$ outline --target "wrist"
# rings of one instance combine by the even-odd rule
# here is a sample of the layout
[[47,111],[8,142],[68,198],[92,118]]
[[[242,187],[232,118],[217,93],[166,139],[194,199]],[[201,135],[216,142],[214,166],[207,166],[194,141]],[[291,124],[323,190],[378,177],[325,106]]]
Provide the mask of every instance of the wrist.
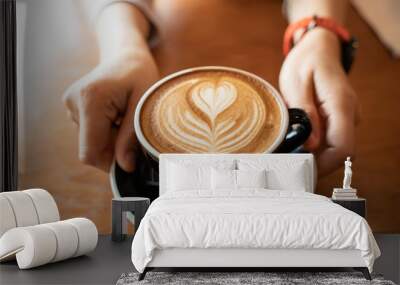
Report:
[[149,21],[142,11],[135,6],[129,3],[123,2],[116,2],[108,5],[104,8],[98,16],[96,23],[96,30],[101,32],[104,30],[113,30],[118,35],[118,28],[120,31],[129,30],[132,26],[136,32],[146,39],[150,31],[150,25]]
[[305,46],[312,52],[317,52],[321,51],[328,55],[333,59],[340,61],[341,55],[341,45],[339,37],[331,31],[321,27],[317,27],[307,32],[299,41],[295,42],[295,46],[302,47],[300,46]]
[[142,51],[149,53],[149,48],[147,43],[147,39],[149,31],[149,24],[145,16],[133,5],[121,2],[117,2],[106,7],[98,18],[96,29],[100,51],[101,61],[107,61],[110,59],[118,57],[121,53],[132,54],[140,53]]
[[340,50],[340,40],[339,38],[336,34],[329,30],[322,27],[316,27],[305,34],[302,39],[297,41],[295,44],[301,44],[302,41],[306,41],[314,43],[316,48],[323,46],[323,47],[328,46],[334,49]]

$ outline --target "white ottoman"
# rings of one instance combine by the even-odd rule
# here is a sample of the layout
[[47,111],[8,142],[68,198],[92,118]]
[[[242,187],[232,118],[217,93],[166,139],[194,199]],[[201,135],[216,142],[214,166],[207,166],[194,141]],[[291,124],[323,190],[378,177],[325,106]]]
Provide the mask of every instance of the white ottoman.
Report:
[[0,261],[8,260],[16,257],[17,262],[20,269],[26,269],[86,254],[94,249],[97,245],[98,235],[96,227],[93,222],[85,218],[75,218],[73,219],[26,227],[18,227],[7,231],[0,239]]
[[83,255],[95,249],[97,244],[98,236],[97,228],[93,222],[85,218],[76,218],[63,221],[59,221],[60,217],[56,203],[50,193],[42,189],[31,189],[22,191],[4,192],[0,193],[0,262],[16,258],[20,269],[27,269],[45,264]]

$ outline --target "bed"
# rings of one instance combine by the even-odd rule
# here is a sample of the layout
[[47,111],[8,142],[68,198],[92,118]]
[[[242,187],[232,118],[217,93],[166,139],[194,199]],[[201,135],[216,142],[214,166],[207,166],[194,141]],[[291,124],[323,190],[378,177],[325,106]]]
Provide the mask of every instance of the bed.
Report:
[[244,271],[248,268],[293,267],[351,267],[362,271],[366,278],[370,279],[374,261],[381,254],[366,220],[360,216],[332,202],[327,197],[314,194],[316,179],[316,168],[312,154],[217,154],[213,155],[189,154],[162,154],[159,163],[160,196],[151,205],[136,232],[132,245],[132,261],[136,269],[141,273],[138,279],[143,279],[147,271],[156,268],[188,267],[205,268],[215,267],[234,268]]

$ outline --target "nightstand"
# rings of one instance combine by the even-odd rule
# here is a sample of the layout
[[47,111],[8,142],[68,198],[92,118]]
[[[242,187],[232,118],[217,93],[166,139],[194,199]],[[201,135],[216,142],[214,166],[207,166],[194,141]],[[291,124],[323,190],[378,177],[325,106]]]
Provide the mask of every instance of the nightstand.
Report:
[[137,229],[148,208],[150,204],[150,199],[143,197],[122,197],[118,198],[112,198],[112,241],[117,241],[119,242],[124,240],[126,236],[127,220],[126,216],[126,212],[129,211],[133,212],[135,216],[135,228]]
[[366,199],[362,198],[356,198],[358,199],[346,200],[331,199],[334,203],[338,204],[347,209],[354,212],[363,217],[366,218]]

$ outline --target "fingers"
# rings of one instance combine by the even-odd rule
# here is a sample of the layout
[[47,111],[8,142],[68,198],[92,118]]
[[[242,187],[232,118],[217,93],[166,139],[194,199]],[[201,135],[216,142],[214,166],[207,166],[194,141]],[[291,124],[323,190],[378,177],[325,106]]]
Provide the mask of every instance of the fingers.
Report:
[[79,126],[79,159],[84,163],[90,165],[108,172],[113,158],[114,143],[116,135],[113,127],[113,123],[116,119],[118,115],[120,106],[124,104],[118,102],[115,89],[107,87],[107,83],[101,82],[89,82],[82,80],[76,83],[66,91],[63,100],[68,109],[68,116]]
[[308,150],[312,151],[316,150],[319,146],[321,141],[321,126],[320,117],[317,109],[315,100],[314,95],[314,91],[312,77],[311,73],[303,78],[297,77],[294,73],[290,73],[290,78],[280,77],[280,88],[287,104],[289,108],[299,108],[304,110],[308,115],[312,125],[312,131],[310,136],[308,140],[306,141],[305,146]]
[[113,143],[115,135],[111,125],[113,121],[111,117],[106,115],[110,110],[107,107],[107,102],[101,100],[101,93],[97,93],[97,90],[89,87],[83,90],[80,95],[80,102],[79,115],[80,119],[79,124],[79,159],[86,164],[94,166],[108,172],[113,158]]
[[67,109],[67,114],[68,118],[78,125],[79,125],[79,112],[77,107],[74,101],[74,94],[77,92],[75,84],[66,90],[62,98],[63,102]]
[[340,167],[347,156],[354,156],[355,146],[355,125],[351,121],[351,116],[350,116],[340,108],[331,110],[327,123],[326,144],[317,155],[317,159],[319,170],[319,175],[323,176],[328,174]]
[[135,163],[135,159],[137,151],[137,140],[134,131],[134,115],[138,99],[137,96],[131,95],[129,101],[127,110],[121,124],[118,134],[115,146],[115,157],[117,162],[122,169],[127,172],[133,172],[136,167]]
[[103,62],[72,86],[66,93],[64,97],[64,102],[68,109],[70,118],[79,125],[79,158],[85,163],[108,171],[114,156],[124,170],[130,171],[134,170],[135,139],[133,129],[133,116],[137,100],[131,95],[133,88],[142,91],[158,78],[157,68],[150,53],[128,53]]
[[354,92],[349,85],[346,76],[340,72],[330,72],[322,70],[316,74],[315,81],[316,89],[322,101],[321,110],[325,117],[326,131],[324,145],[317,154],[317,160],[319,168],[319,173],[322,177],[340,167],[347,156],[354,156],[355,150],[355,129],[357,121],[359,121],[359,109],[356,97]]
[[313,130],[311,135],[305,146],[309,150],[315,153],[317,157],[319,175],[323,176],[332,172],[342,165],[344,159],[348,156],[353,156],[355,151],[355,127],[360,119],[360,108],[358,104],[356,94],[352,89],[344,72],[340,64],[329,64],[329,61],[320,61],[316,63],[300,67],[289,60],[287,66],[283,65],[280,77],[280,87],[283,95],[289,107],[295,107],[303,109],[309,115],[312,125]]

